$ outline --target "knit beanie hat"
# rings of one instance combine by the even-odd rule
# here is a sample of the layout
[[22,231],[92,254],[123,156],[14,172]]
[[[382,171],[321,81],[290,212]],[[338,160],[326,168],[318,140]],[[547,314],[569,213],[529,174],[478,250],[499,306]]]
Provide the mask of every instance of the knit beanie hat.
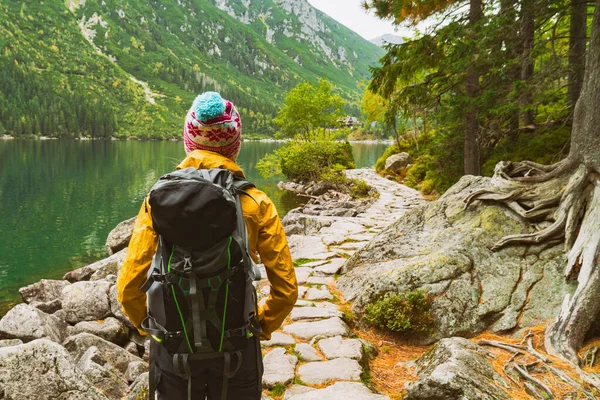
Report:
[[240,116],[235,107],[230,101],[223,99],[217,92],[206,92],[196,97],[186,117],[184,128],[184,147],[187,154],[195,150],[206,150],[216,152],[230,159],[235,161],[240,151],[242,126]]

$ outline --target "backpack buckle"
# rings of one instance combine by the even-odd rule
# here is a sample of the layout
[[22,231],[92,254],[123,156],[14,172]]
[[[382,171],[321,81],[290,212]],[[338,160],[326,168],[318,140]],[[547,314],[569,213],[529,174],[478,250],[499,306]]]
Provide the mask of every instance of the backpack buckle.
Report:
[[189,254],[184,256],[184,260],[183,271],[188,274],[192,272],[192,266],[191,255]]

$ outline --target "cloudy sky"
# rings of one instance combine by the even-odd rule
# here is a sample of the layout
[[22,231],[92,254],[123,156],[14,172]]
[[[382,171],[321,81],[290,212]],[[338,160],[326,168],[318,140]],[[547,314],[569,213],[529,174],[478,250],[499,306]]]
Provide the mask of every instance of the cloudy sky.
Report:
[[312,5],[327,14],[331,17],[359,34],[369,40],[387,33],[395,34],[401,36],[412,36],[410,29],[402,28],[395,30],[395,27],[388,21],[383,21],[374,16],[372,13],[367,13],[361,6],[362,0],[308,0]]

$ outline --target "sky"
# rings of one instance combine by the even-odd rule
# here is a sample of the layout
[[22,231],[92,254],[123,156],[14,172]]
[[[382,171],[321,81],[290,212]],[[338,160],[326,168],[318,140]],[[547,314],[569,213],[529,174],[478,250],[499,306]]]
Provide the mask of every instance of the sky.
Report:
[[307,0],[310,4],[365,38],[369,40],[388,33],[406,37],[412,36],[411,30],[403,27],[396,29],[390,21],[385,21],[378,18],[371,12],[367,13],[361,6],[362,0]]

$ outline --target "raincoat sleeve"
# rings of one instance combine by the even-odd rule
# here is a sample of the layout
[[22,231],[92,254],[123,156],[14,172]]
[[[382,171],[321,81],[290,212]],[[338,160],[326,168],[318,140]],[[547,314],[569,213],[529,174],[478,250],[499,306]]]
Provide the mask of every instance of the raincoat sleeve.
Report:
[[146,279],[148,270],[150,266],[158,244],[158,237],[152,226],[152,221],[150,212],[150,208],[145,198],[135,223],[133,232],[124,263],[119,272],[117,281],[118,295],[118,299],[122,306],[124,312],[142,335],[147,335],[140,327],[142,320],[147,316],[146,299],[146,295],[140,289]]
[[261,204],[258,238],[257,249],[264,264],[271,287],[269,296],[262,308],[259,308],[259,319],[263,332],[260,339],[269,340],[272,332],[279,328],[296,303],[298,292],[298,288],[295,271],[283,226],[273,203],[268,199]]

